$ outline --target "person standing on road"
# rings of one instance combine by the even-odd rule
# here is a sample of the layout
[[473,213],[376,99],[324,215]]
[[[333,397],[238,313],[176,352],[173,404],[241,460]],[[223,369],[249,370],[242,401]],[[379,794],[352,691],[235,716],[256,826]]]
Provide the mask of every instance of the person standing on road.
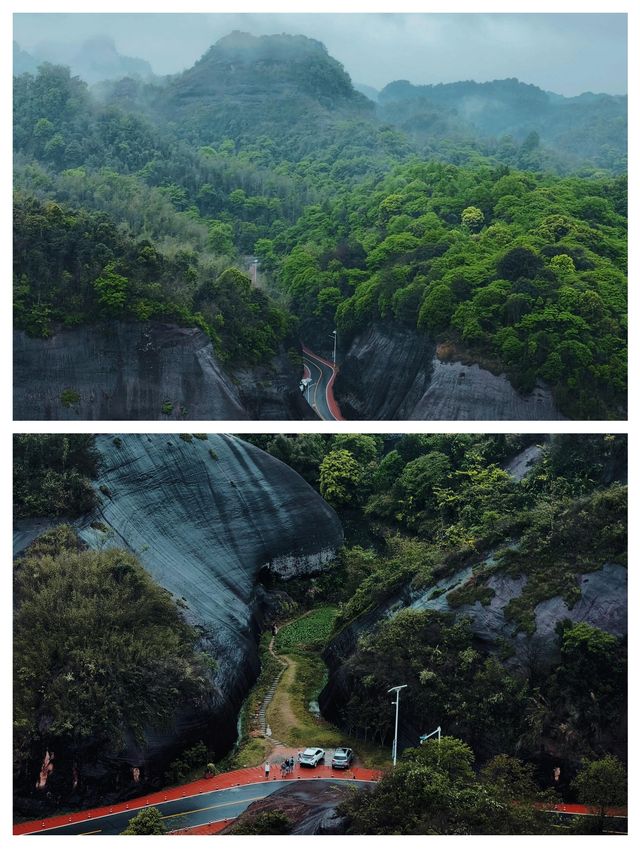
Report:
[[268,760],[267,760],[264,765],[265,777],[267,779],[269,778],[270,770],[270,764]]

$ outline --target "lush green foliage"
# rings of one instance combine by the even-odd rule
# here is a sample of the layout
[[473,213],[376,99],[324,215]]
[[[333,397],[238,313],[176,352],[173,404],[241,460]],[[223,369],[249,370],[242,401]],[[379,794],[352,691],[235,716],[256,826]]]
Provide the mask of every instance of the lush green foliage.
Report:
[[600,821],[600,832],[603,828],[603,819],[611,807],[625,806],[627,802],[627,773],[625,767],[617,757],[611,755],[607,755],[597,760],[584,762],[583,766],[576,776],[574,784],[581,801],[589,803],[597,807]]
[[15,517],[60,516],[75,517],[91,509],[96,504],[96,497],[90,479],[96,476],[98,468],[98,458],[94,446],[94,437],[90,435],[34,434],[20,434],[14,436],[13,451],[13,490],[14,513]]
[[428,742],[419,749],[407,750],[397,768],[386,772],[379,784],[363,792],[354,792],[350,800],[340,806],[338,811],[350,819],[349,834],[441,834],[542,834],[549,831],[547,820],[533,805],[543,799],[532,780],[530,769],[514,759],[499,755],[479,778],[473,770],[474,756],[472,750],[462,741],[452,737],[445,737],[439,742]]
[[509,165],[532,170],[584,170],[587,163],[616,172],[626,170],[626,126],[627,100],[625,96],[584,94],[569,99],[512,78],[481,83],[470,81],[435,85],[412,85],[406,81],[395,81],[386,86],[379,96],[379,114],[386,120],[401,127],[429,153],[446,143],[463,143],[469,148],[484,152]]
[[233,362],[255,363],[274,355],[293,329],[291,316],[272,303],[264,293],[252,287],[250,279],[236,268],[222,270],[193,251],[182,249],[164,255],[149,239],[135,240],[128,236],[104,213],[67,209],[53,202],[42,203],[30,197],[17,197],[14,206],[15,323],[30,334],[45,337],[52,333],[56,325],[72,326],[101,319],[130,319],[144,321],[155,318],[176,320],[181,323],[199,326],[210,336],[221,356]]
[[169,725],[180,703],[206,701],[212,660],[196,651],[198,632],[187,626],[169,593],[157,586],[132,555],[119,550],[81,551],[74,532],[65,526],[42,536],[15,565],[14,668],[14,723],[16,764],[21,781],[30,778],[46,747],[70,756],[82,749],[119,748],[131,734],[142,745],[147,727]]
[[[335,687],[340,694],[330,716],[351,736],[376,744],[389,744],[393,720],[386,704],[380,701],[390,683],[407,683],[403,696],[403,724],[414,738],[446,721],[446,731],[467,741],[482,761],[503,752],[526,759],[540,767],[550,746],[570,779],[582,758],[591,759],[607,752],[625,754],[626,641],[585,624],[559,624],[557,657],[553,662],[533,638],[521,638],[521,668],[513,668],[514,646],[507,635],[480,644],[457,610],[476,601],[489,606],[495,594],[490,578],[523,578],[523,584],[503,609],[515,632],[533,633],[536,608],[540,603],[560,596],[570,608],[581,598],[577,575],[599,570],[605,562],[626,563],[626,452],[626,437],[611,435],[560,435],[536,448],[537,436],[444,434],[372,437],[354,435],[318,437],[308,444],[292,436],[252,438],[271,452],[295,463],[313,481],[327,468],[338,477],[343,468],[333,464],[337,454],[346,454],[359,473],[350,501],[336,506],[347,528],[348,544],[336,565],[324,576],[287,585],[287,592],[306,607],[325,601],[338,604],[337,627],[364,634],[355,652],[343,659]],[[510,462],[520,454],[535,461],[516,478],[508,473]],[[400,609],[416,599],[453,611]],[[398,613],[392,620],[384,618],[390,607]]]
[[210,755],[205,744],[200,741],[182,752],[178,757],[171,762],[165,775],[165,780],[167,784],[179,784],[203,776],[206,767],[209,772],[215,772],[215,765],[209,762]]
[[[65,68],[47,65],[14,81],[17,213],[16,324],[33,334],[48,335],[54,322],[77,323],[100,316],[170,317],[203,326],[226,355],[237,345],[250,361],[268,357],[292,328],[284,310],[240,287],[223,306],[210,304],[219,274],[250,253],[259,256],[261,277],[279,303],[290,303],[306,340],[322,342],[337,321],[343,343],[372,321],[405,324],[449,344],[448,350],[506,372],[520,390],[530,390],[539,378],[548,381],[563,412],[574,417],[611,417],[623,414],[626,404],[626,178],[611,175],[624,169],[624,99],[586,97],[559,102],[534,87],[507,80],[479,86],[491,103],[475,115],[476,127],[453,116],[448,107],[479,87],[473,82],[415,92],[408,84],[391,84],[379,112],[399,128],[380,123],[372,104],[354,90],[344,70],[316,41],[287,36],[257,38],[235,33],[211,48],[195,66],[160,87],[126,79],[103,87],[100,102]],[[268,315],[268,331],[261,337],[255,320],[262,313]],[[71,265],[61,257],[60,242],[77,257]],[[581,150],[571,137],[571,127],[580,128]],[[550,173],[578,168],[581,172],[560,178]],[[23,241],[36,250],[30,259],[21,248]],[[196,290],[209,309],[197,305]],[[141,264],[138,254],[152,252]]]
[[164,835],[166,831],[161,812],[156,807],[149,807],[143,809],[129,821],[127,827],[120,835]]
[[327,501],[335,506],[342,506],[352,503],[356,497],[362,480],[361,466],[349,451],[345,449],[333,450],[325,456],[320,466],[320,492]]
[[415,326],[448,345],[451,352],[481,360],[494,370],[505,370],[519,389],[529,392],[540,377],[552,385],[559,405],[572,417],[612,416],[626,409],[626,216],[623,179],[559,178],[484,166],[467,168],[431,162],[401,166],[383,180],[372,178],[333,200],[331,205],[309,207],[278,244],[284,255],[277,274],[280,285],[289,294],[305,328],[331,316],[324,306],[334,311],[343,343],[374,320]]
[[321,607],[284,626],[276,635],[276,651],[286,653],[291,651],[312,650],[320,648],[326,644],[332,632],[336,614],[336,607]]
[[474,649],[471,631],[465,622],[454,622],[449,614],[405,610],[381,624],[375,634],[360,641],[358,653],[349,663],[350,696],[343,711],[342,723],[350,734],[384,743],[392,736],[393,719],[385,702],[380,701],[390,683],[408,684],[402,698],[405,726],[409,717],[411,728],[420,733],[430,732],[442,721],[446,720],[446,731],[470,743],[484,758],[502,752],[513,753],[523,719],[526,697],[524,684],[505,669],[496,658],[482,654]]

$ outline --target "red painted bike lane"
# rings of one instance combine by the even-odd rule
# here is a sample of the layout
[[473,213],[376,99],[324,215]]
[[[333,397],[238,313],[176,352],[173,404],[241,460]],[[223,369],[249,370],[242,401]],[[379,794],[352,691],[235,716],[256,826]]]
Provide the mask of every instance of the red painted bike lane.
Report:
[[338,367],[328,360],[318,355],[303,344],[302,348],[303,352],[307,354],[314,359],[321,362],[332,370],[332,375],[326,387],[326,398],[328,407],[334,419],[340,421],[344,420],[339,405],[335,399],[333,389],[334,383],[339,371]]
[[[29,834],[45,829],[53,829],[90,819],[130,811],[163,803],[175,801],[198,794],[229,789],[259,782],[272,781],[280,781],[279,773],[275,773],[266,781],[263,767],[254,767],[224,773],[209,779],[202,779],[182,785],[169,788],[110,806],[103,806],[72,813],[27,822],[13,825],[13,835]],[[289,779],[300,780],[331,778],[375,782],[382,776],[381,771],[354,768],[346,772],[335,771],[330,767],[322,766],[314,769],[297,767]],[[220,831],[228,822],[221,821],[216,831]]]

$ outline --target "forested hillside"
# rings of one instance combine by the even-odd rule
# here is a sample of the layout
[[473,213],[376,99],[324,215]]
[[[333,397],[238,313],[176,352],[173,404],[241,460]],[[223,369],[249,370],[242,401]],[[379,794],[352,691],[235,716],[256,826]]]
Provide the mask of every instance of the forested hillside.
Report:
[[[354,334],[375,322],[405,327],[439,345],[442,357],[465,359],[506,374],[519,392],[528,392],[541,379],[552,388],[557,406],[569,417],[621,417],[626,410],[626,180],[623,170],[625,104],[618,98],[563,99],[513,81],[414,89],[398,82],[386,88],[378,108],[354,88],[347,74],[319,42],[299,36],[253,36],[234,32],[211,47],[191,69],[148,83],[132,78],[101,84],[92,91],[67,69],[47,64],[15,78],[14,123],[16,210],[15,325],[33,335],[50,335],[58,327],[121,316],[143,321],[162,316],[206,330],[223,361],[248,364],[271,358],[281,345],[290,351],[296,335],[322,350],[337,323],[343,356]],[[417,104],[450,113],[450,121],[421,124],[417,137],[404,114]],[[241,275],[257,257],[263,292],[258,294]],[[473,122],[461,123],[462,103],[482,97]],[[589,150],[574,143],[572,136],[589,139]],[[264,335],[257,328],[257,317],[268,318]]]
[[496,157],[506,165],[533,170],[555,168],[565,172],[580,169],[586,163],[615,172],[626,172],[627,97],[586,92],[578,97],[567,98],[511,78],[483,83],[471,81],[449,84],[415,86],[406,81],[395,81],[386,86],[378,95],[379,115],[385,120],[400,127],[429,151],[433,145],[433,139],[464,142]]
[[393,719],[383,698],[389,685],[405,683],[400,739],[402,746],[416,745],[419,735],[442,725],[446,734],[465,740],[481,764],[505,753],[534,764],[539,784],[548,786],[554,761],[563,768],[561,791],[566,794],[581,760],[595,760],[610,752],[624,760],[626,747],[626,438],[618,436],[474,436],[456,435],[255,436],[253,440],[293,466],[336,507],[346,529],[346,548],[332,572],[311,584],[287,588],[303,607],[331,602],[339,606],[334,632],[324,652],[330,675],[320,699],[322,712],[348,734],[374,744],[390,744]]

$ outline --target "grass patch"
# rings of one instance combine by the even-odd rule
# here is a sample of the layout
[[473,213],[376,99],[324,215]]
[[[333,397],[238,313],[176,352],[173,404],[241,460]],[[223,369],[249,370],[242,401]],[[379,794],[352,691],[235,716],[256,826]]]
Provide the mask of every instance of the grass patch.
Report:
[[277,653],[287,654],[291,652],[321,650],[330,638],[338,611],[337,607],[325,606],[312,611],[287,625],[280,630],[276,636],[275,649]]
[[[282,677],[270,708],[269,719],[275,738],[293,746],[320,746],[324,748],[333,748],[346,745],[351,746],[362,763],[366,767],[381,768],[390,762],[389,751],[350,737],[337,727],[324,720],[316,718],[309,710],[309,701],[316,700],[327,679],[327,670],[322,659],[314,655],[293,655],[288,656],[293,664]],[[289,706],[295,716],[295,722],[288,721],[283,715],[280,693],[287,693],[289,701]]]
[[263,763],[270,749],[270,745],[264,737],[258,737],[254,738],[247,735],[243,737],[237,749],[225,764],[219,763],[217,766],[219,771],[225,771],[257,766]]

